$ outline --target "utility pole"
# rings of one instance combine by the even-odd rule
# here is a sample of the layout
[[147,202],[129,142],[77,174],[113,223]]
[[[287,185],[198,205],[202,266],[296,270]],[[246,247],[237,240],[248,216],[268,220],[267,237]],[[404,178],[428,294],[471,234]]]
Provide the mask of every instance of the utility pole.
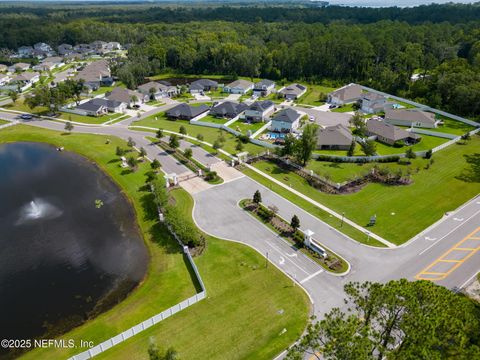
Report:
[[343,227],[344,220],[345,214],[345,212],[342,212],[342,216],[341,223],[340,227]]
[[268,250],[266,253],[266,259],[265,268],[268,268],[269,257]]

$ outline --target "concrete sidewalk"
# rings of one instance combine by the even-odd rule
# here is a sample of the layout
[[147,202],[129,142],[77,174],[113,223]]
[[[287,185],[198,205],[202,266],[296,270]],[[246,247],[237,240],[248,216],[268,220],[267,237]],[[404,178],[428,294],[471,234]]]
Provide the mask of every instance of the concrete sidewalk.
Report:
[[343,218],[345,223],[346,223],[369,236],[385,245],[390,248],[396,248],[396,245],[369,231],[363,227],[337,213],[329,208],[321,204],[300,192],[286,185],[274,178],[254,167],[250,165],[245,163],[244,165],[250,169],[263,176],[274,183],[291,192],[312,204],[317,207],[327,212],[333,216],[339,219]]

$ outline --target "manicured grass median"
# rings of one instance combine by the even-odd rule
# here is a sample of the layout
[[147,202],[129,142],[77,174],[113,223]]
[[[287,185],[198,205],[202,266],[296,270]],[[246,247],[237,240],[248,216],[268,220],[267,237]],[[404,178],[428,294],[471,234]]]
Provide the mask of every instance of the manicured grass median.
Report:
[[0,119],[0,125],[4,125],[9,123],[9,121],[4,120]]
[[394,243],[399,244],[403,243],[442,217],[445,212],[452,211],[480,192],[480,175],[478,171],[478,164],[480,156],[480,136],[475,136],[465,145],[452,145],[433,155],[434,163],[428,170],[421,169],[418,173],[412,173],[413,184],[403,186],[392,186],[376,183],[369,184],[356,193],[345,195],[329,195],[313,189],[305,180],[294,173],[286,173],[274,164],[263,162],[255,163],[256,167],[286,184],[291,184],[294,189],[298,190],[339,213],[345,212],[346,217],[363,226],[367,225],[372,215],[377,214],[377,224],[370,229],[375,233]]
[[[345,223],[341,226],[341,221],[333,216],[298,196],[290,192],[279,185],[272,182],[263,176],[252,170],[247,168],[246,168],[241,171],[251,178],[288,200],[300,207],[312,215],[315,216],[329,225],[355,240],[368,245],[380,247],[384,247],[386,246],[372,238],[368,238],[367,235]],[[313,189],[309,189],[310,193],[314,191]],[[295,189],[299,189],[295,187]]]
[[[127,147],[124,141],[114,137],[109,137],[111,143],[106,145],[106,137],[97,135],[77,134],[63,135],[58,132],[22,125],[18,125],[0,130],[0,142],[27,141],[44,142],[59,146],[64,146],[66,151],[73,151],[85,156],[94,161],[116,181],[131,201],[137,216],[139,227],[144,238],[150,254],[150,261],[147,274],[142,283],[123,301],[110,310],[92,320],[60,337],[70,339],[92,341],[96,344],[109,338],[154,315],[196,293],[196,285],[193,281],[180,248],[164,228],[158,225],[156,210],[152,202],[152,196],[144,189],[145,175],[150,166],[142,163],[136,173],[132,173],[121,168],[114,153],[117,146]],[[37,348],[23,356],[28,359],[64,359],[76,353],[79,349],[62,349],[52,347],[48,349]]]
[[[208,236],[206,251],[195,261],[206,285],[208,298],[183,311],[100,355],[98,359],[133,360],[148,359],[147,349],[151,341],[162,348],[174,347],[181,359],[219,359],[272,359],[296,339],[302,332],[306,324],[309,309],[307,297],[303,291],[273,266],[265,267],[265,259],[255,251],[247,247]],[[173,194],[186,216],[190,216],[193,204],[192,198],[183,190],[175,190]]]

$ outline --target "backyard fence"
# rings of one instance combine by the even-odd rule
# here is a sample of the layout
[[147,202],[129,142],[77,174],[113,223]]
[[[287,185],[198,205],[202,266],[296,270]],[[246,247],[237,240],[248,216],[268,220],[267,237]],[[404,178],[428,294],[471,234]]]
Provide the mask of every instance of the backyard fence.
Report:
[[392,95],[366,86],[360,85],[361,88],[367,91],[385,96],[386,98],[390,98],[395,100],[400,101],[419,108],[423,110],[427,110],[434,113],[465,123],[479,128],[480,124],[474,121],[440,110],[431,107],[423,104],[418,103],[414,101]]
[[[182,248],[195,274],[202,291],[179,303],[153,316],[113,337],[79,354],[73,356],[68,360],[84,360],[89,359],[107,350],[162,321],[192,305],[206,298],[206,289],[197,267],[193,260],[189,250],[182,242],[172,230],[166,222],[165,224]],[[160,221],[162,221],[162,217],[160,209],[158,209],[159,217]]]

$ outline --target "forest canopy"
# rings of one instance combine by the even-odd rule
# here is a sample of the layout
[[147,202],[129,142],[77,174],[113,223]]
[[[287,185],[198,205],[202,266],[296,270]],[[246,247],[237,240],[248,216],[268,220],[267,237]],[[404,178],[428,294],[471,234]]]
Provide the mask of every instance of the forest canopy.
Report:
[[[279,81],[296,81],[326,83],[334,85],[357,82],[391,93],[401,95],[462,115],[478,118],[480,111],[480,4],[464,5],[447,4],[423,6],[405,9],[395,8],[377,9],[337,7],[320,8],[293,6],[188,7],[108,6],[78,7],[56,6],[0,6],[0,28],[9,30],[0,34],[0,48],[15,49],[22,45],[30,45],[42,41],[52,45],[86,43],[96,40],[115,41],[131,45],[128,60],[115,70],[124,77],[132,88],[137,85],[147,76],[169,72],[192,74],[222,74],[230,76],[264,77]],[[426,76],[420,81],[412,82],[410,78],[415,72]]]

